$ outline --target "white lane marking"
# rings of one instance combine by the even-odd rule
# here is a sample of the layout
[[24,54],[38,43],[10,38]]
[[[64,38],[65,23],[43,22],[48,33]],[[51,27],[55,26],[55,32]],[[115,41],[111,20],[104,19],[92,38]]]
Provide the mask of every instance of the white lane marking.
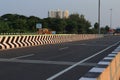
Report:
[[25,55],[12,58],[10,59],[15,59],[28,57],[35,55],[33,54],[28,54],[30,55]]
[[120,44],[120,41],[119,41],[114,44],[98,52],[93,55],[86,58],[80,61],[69,67],[65,69],[54,75],[46,79],[48,80],[52,80],[56,78],[66,72],[77,66],[82,63],[92,58],[105,51],[118,44],[119,42]]
[[83,77],[78,80],[96,80],[96,78],[89,78]]
[[[76,63],[77,62],[69,62],[55,61],[50,61],[36,60],[27,60],[13,59],[8,59],[0,58],[0,61],[3,62],[12,62],[25,63],[38,64],[49,64],[62,65],[72,65]],[[79,66],[96,66],[98,64],[96,63],[82,63],[84,64],[79,64]]]
[[103,45],[91,44],[83,44],[85,43],[81,44],[75,44],[69,43],[70,45],[79,46],[109,46],[107,45]]
[[62,50],[68,49],[70,47],[66,47],[58,49],[61,51]]

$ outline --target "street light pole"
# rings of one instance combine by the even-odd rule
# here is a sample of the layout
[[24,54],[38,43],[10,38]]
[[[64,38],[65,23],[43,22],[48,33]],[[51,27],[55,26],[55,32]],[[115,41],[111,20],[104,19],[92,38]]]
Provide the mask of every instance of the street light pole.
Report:
[[112,28],[112,9],[110,9],[110,28]]
[[98,28],[99,26],[98,30],[99,35],[100,33],[100,0],[98,2]]

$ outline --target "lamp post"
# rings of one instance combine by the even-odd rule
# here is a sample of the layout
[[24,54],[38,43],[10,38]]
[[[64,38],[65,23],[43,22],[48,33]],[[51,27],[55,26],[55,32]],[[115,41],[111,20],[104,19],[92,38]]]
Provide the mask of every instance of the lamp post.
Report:
[[112,28],[112,9],[110,9],[110,28]]
[[99,35],[100,33],[100,0],[98,2],[98,28],[99,26],[98,30]]

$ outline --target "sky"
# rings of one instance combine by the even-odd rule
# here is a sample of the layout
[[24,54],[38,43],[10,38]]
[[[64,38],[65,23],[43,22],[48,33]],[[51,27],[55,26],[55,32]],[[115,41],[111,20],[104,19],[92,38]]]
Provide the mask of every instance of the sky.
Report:
[[[87,20],[91,22],[91,23],[93,27],[94,23],[98,21],[98,0],[0,0],[0,16],[1,16],[8,13],[17,14],[19,14],[27,16],[36,16],[40,18],[44,18],[48,17],[48,11],[51,10],[61,9],[62,10],[67,10],[71,13],[76,13],[83,14]],[[111,27],[114,28],[116,28],[120,26],[120,9],[119,11],[120,5],[120,0],[100,0],[101,2],[101,27],[103,27],[107,25],[110,26],[110,16],[112,11],[112,25]],[[112,10],[111,12],[110,10],[111,8]]]

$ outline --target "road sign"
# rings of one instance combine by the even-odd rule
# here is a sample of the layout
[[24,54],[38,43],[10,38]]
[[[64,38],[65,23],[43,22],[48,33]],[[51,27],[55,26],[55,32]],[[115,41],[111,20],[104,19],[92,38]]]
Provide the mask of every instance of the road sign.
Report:
[[37,23],[36,25],[36,29],[37,27],[38,29],[42,28],[42,24],[41,23]]

